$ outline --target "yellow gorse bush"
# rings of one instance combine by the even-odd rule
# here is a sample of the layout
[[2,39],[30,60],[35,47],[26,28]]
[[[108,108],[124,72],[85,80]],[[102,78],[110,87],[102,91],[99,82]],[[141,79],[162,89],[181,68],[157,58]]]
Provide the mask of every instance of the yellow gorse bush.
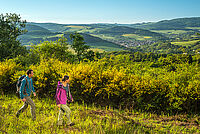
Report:
[[[152,64],[147,62],[131,62],[129,55],[115,56],[117,57],[111,56],[108,58],[103,58],[97,61],[74,63],[62,62],[56,59],[41,59],[40,64],[28,67],[34,70],[33,82],[35,88],[39,95],[51,97],[56,94],[57,82],[65,75],[69,75],[70,81],[71,92],[75,100],[91,103],[98,103],[104,105],[112,105],[116,106],[123,105],[134,105],[135,108],[140,108],[148,110],[166,110],[173,111],[194,109],[198,110],[198,106],[200,98],[200,84],[199,86],[200,69],[198,66],[189,64],[172,64],[157,68],[151,67]],[[5,88],[15,83],[19,76],[23,75],[26,72],[20,70],[21,66],[11,61],[0,62],[1,84],[2,91],[8,91]],[[169,66],[175,66],[176,71],[169,71]],[[7,83],[8,79],[12,83]]]
[[0,91],[3,92],[3,91],[7,93],[8,92],[12,92],[13,85],[12,81],[12,77],[21,67],[21,66],[17,64],[12,60],[5,60],[4,62],[0,62]]

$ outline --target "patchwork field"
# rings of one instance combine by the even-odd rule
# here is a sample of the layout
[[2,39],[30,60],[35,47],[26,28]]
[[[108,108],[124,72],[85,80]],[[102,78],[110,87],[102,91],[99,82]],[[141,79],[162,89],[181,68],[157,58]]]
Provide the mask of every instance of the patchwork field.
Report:
[[177,42],[170,42],[175,45],[188,46],[193,45],[198,42],[200,41],[200,40],[194,40],[192,41]]
[[136,34],[124,34],[121,36],[137,39],[135,40],[140,40],[151,39],[153,37],[147,36],[140,36]]
[[154,32],[166,34],[181,34],[189,32],[193,32],[192,31],[178,30],[151,30]]

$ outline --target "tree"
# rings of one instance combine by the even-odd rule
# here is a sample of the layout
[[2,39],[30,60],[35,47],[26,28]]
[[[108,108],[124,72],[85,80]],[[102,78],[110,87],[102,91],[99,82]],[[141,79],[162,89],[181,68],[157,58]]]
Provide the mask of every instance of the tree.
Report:
[[25,33],[26,32],[25,27],[26,20],[21,20],[21,16],[14,13],[12,14],[11,12],[10,14],[6,13],[6,15],[1,14],[0,17],[0,61],[1,61],[6,58],[8,58],[6,59],[17,57],[15,56],[23,54],[27,52],[26,48],[20,45],[20,41],[16,38],[20,35]]
[[84,56],[84,55],[87,51],[89,48],[90,47],[86,45],[85,46],[86,42],[84,42],[84,40],[83,36],[78,33],[74,33],[76,34],[70,34],[70,38],[72,41],[71,47],[72,47],[77,55],[79,62],[81,61]]
[[30,51],[30,55],[34,56],[38,58],[45,58],[43,59],[54,58],[59,59],[61,61],[66,61],[70,62],[73,61],[73,57],[72,53],[68,50],[68,45],[67,40],[63,35],[62,37],[55,41],[45,41],[40,44],[33,46],[31,47],[33,47]]
[[91,61],[93,61],[95,58],[95,53],[91,50],[89,50],[89,52],[88,50],[86,54],[85,52],[85,58],[86,58]]

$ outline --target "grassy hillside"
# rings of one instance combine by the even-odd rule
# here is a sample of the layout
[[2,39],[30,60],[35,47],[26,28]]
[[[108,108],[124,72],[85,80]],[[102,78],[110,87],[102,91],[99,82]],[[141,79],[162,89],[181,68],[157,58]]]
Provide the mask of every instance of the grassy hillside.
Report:
[[[39,26],[30,24],[27,24],[26,29],[29,31],[25,34],[20,36],[19,38],[21,41],[23,46],[24,45],[28,45],[32,43],[35,44],[37,44],[46,40],[50,41],[50,40],[54,41],[56,40],[63,35],[70,41],[69,36],[71,33],[72,32],[62,33],[56,33],[52,32],[49,30]],[[101,38],[90,35],[89,34],[81,33],[83,36],[87,45],[88,45],[92,48],[97,48],[102,49],[105,51],[117,51],[122,50],[125,48],[118,46],[120,45],[101,39]],[[76,31],[78,29],[83,28],[83,26],[73,26],[74,29],[77,29],[75,30],[69,30],[72,31]],[[71,25],[70,27],[72,27]]]
[[64,24],[50,23],[36,23],[30,22],[32,23],[27,23],[30,24],[42,27],[49,30],[49,31],[54,32],[62,32],[66,30],[65,26],[64,28],[65,25]]
[[59,33],[54,33],[47,29],[36,25],[31,24],[27,24],[25,28],[29,31],[23,35],[19,36],[19,38],[21,41],[22,45],[30,45],[31,43],[36,44],[42,42],[40,41],[51,40],[52,37],[56,37],[60,35]]
[[[58,115],[59,110],[55,104],[55,100],[47,99],[42,99],[37,97],[32,99],[36,106],[36,113],[37,119],[33,122],[31,119],[31,114],[29,108],[17,118],[15,115],[17,111],[23,104],[19,99],[14,96],[0,96],[0,133],[11,133],[15,134],[28,133],[55,133],[62,134],[60,133],[83,134],[92,134],[96,133],[101,134],[105,133],[114,134],[149,133],[193,133],[195,134],[200,133],[199,129],[197,122],[200,117],[198,116],[177,115],[173,116],[162,115],[158,115],[150,113],[145,113],[132,110],[132,111],[125,110],[125,111],[118,110],[111,107],[98,107],[94,105],[89,106],[84,104],[73,103],[69,105],[72,112],[71,118],[75,125],[71,127],[65,125],[60,127],[56,126]],[[65,122],[67,117],[64,117]]]
[[168,34],[181,34],[189,32],[193,32],[193,31],[179,30],[151,30],[151,31],[159,33]]
[[154,23],[145,23],[138,25],[139,24],[134,24],[131,26],[136,27],[148,29],[155,30],[176,30],[174,29],[179,30],[177,29],[182,30],[187,28],[185,27],[200,27],[200,17],[192,17],[190,18],[180,18],[169,20],[164,20]]
[[25,28],[26,28],[28,32],[42,32],[51,33],[48,29],[35,25],[29,24],[27,24]]
[[150,39],[153,37],[151,36],[140,36],[136,34],[123,34],[122,36],[135,39],[137,40],[141,40]]
[[109,28],[102,30],[101,30],[97,33],[104,34],[118,35],[131,34],[136,34],[142,36],[149,36],[162,38],[163,36],[161,34],[149,31],[150,30],[145,30],[141,29],[133,28],[122,26],[114,26],[116,27]]
[[175,42],[171,42],[171,44],[183,46],[193,46],[191,45],[199,44],[200,42],[200,40],[192,40],[194,41],[189,41]]
[[[85,41],[87,45],[88,45],[92,48],[97,48],[102,49],[106,51],[119,51],[125,49],[125,47],[119,45],[108,41],[102,39],[98,37],[93,36],[88,34],[82,33],[80,33],[84,38]],[[69,35],[72,33],[65,33],[65,35],[64,35],[68,40],[69,42],[70,40]]]
[[175,42],[180,41],[199,40],[200,38],[196,33],[200,32],[200,17],[194,17],[192,18],[180,18],[169,20],[163,20],[158,22],[154,22],[133,24],[108,24],[104,23],[94,24],[67,24],[45,23],[34,23],[32,22],[27,24],[27,28],[29,32],[24,35],[20,36],[21,41],[23,45],[30,45],[31,43],[36,44],[42,42],[46,40],[50,40],[54,41],[56,40],[65,33],[77,32],[83,35],[87,44],[93,48],[97,48],[102,49],[109,51],[122,50],[123,47],[129,48],[136,47],[142,45],[151,45],[155,42],[160,41],[166,41]]
[[[60,31],[68,31],[65,33],[65,37],[70,41],[69,37],[70,33],[80,31],[84,38],[87,45],[91,46],[91,48],[103,49],[105,51],[116,51],[123,50],[123,47],[121,47],[117,44],[101,39],[101,38],[90,35],[83,32],[80,30],[93,30],[95,29],[88,26],[77,26],[71,25],[67,26],[50,23],[39,23],[36,25],[33,23],[29,24],[29,22],[26,27],[26,29],[29,31],[25,34],[20,36],[19,38],[21,41],[23,46],[24,45],[37,44],[46,40],[50,41],[50,40],[54,41],[56,40],[63,35],[64,35],[64,32],[51,32],[56,30],[53,28],[57,28],[62,26],[62,30]],[[54,29],[55,30],[49,29],[50,27]],[[43,27],[40,26],[45,26]],[[45,28],[49,28],[47,29]]]

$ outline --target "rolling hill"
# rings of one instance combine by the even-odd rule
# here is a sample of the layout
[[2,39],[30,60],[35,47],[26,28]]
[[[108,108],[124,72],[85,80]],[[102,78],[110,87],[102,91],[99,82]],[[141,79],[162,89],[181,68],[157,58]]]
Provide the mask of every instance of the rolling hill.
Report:
[[27,33],[19,37],[23,45],[30,45],[31,43],[36,44],[42,42],[46,40],[50,40],[55,41],[60,37],[65,34],[65,36],[69,36],[68,33],[72,33],[76,32],[81,33],[84,37],[86,43],[93,48],[99,48],[103,49],[107,51],[118,50],[124,49],[126,47],[130,47],[140,45],[150,45],[157,41],[165,41],[169,39],[172,41],[193,40],[197,40],[200,38],[195,34],[200,31],[200,17],[193,17],[191,18],[180,18],[169,20],[164,20],[157,22],[153,22],[133,24],[116,24],[118,23],[112,24],[101,23],[93,24],[68,24],[46,23],[40,23],[28,22],[26,28],[28,31]]
[[[85,33],[79,33],[83,36],[85,43],[86,41],[86,44],[90,46],[92,48],[97,48],[102,49],[106,51],[116,51],[126,49],[126,48],[122,46],[115,43],[104,40],[98,37],[93,36]],[[69,36],[71,33],[65,33],[64,36],[69,40],[67,41],[71,42]]]
[[19,40],[21,41],[22,45],[29,45],[33,43],[34,44],[40,43],[40,42],[48,39],[48,37],[56,36],[60,33],[54,33],[47,29],[36,25],[31,24],[27,24],[26,27],[26,28],[28,32],[23,35],[19,36]]
[[158,33],[152,32],[151,31],[137,28],[132,28],[124,26],[115,26],[113,27],[104,29],[99,31],[98,33],[101,34],[107,34],[116,35],[131,34],[136,34],[140,36],[148,36],[160,38],[164,38],[164,36]]
[[189,18],[180,18],[169,20],[163,20],[158,22],[152,23],[145,23],[135,24],[129,25],[133,27],[148,29],[153,30],[188,30],[187,26],[188,27],[200,27],[200,17],[193,17]]
[[54,32],[63,32],[68,28],[63,27],[66,26],[64,24],[50,23],[40,23],[28,22],[27,24],[38,26],[42,27],[49,30],[49,31]]
[[[21,41],[22,45],[27,45],[27,46],[31,44],[37,44],[44,41],[54,41],[56,40],[63,35],[67,38],[70,43],[70,41],[69,34],[70,36],[71,32],[53,32],[48,29],[42,27],[38,25],[34,25],[33,23],[29,23],[26,25],[26,29],[29,31],[25,34],[20,36],[19,38]],[[124,47],[119,45],[102,39],[98,37],[93,36],[85,33],[81,33],[82,37],[83,36],[86,43],[88,45],[92,48],[97,48],[102,49],[106,51],[116,51],[125,49]],[[46,24],[41,24],[47,26]],[[54,25],[52,24],[51,24],[49,25]],[[55,25],[54,28],[56,27]]]

